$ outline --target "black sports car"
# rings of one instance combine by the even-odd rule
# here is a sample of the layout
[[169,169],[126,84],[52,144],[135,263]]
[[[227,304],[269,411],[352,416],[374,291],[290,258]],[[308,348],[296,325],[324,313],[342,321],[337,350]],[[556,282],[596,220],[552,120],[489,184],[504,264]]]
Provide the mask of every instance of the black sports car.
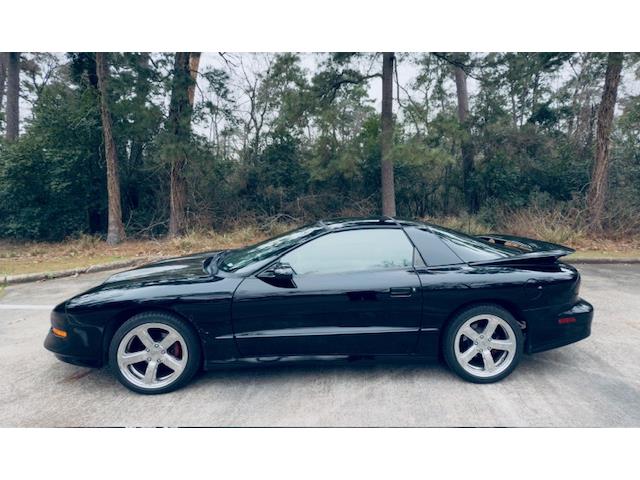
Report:
[[450,368],[464,379],[479,383],[495,382],[513,372],[523,353],[532,353],[565,345],[589,337],[593,311],[592,305],[579,298],[580,275],[574,267],[557,261],[574,250],[554,244],[508,235],[470,236],[430,224],[388,218],[344,219],[319,222],[247,248],[215,252],[161,261],[110,276],[105,282],[56,306],[51,315],[51,327],[44,346],[66,362],[99,367],[108,363],[124,386],[141,393],[162,393],[184,386],[198,370],[230,365],[280,362],[290,360],[330,360],[400,356],[419,358],[443,356]]

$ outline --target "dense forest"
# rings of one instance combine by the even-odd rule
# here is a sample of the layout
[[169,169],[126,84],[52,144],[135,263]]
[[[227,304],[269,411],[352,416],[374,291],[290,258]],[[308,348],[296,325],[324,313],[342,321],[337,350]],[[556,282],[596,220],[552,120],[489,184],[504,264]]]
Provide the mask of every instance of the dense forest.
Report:
[[457,218],[470,228],[473,222],[504,231],[513,221],[582,230],[595,237],[631,237],[640,233],[640,95],[638,72],[640,55],[627,53],[320,53],[316,54],[158,53],[0,53],[0,239],[59,240],[83,233],[102,236],[112,245],[128,237],[176,237],[193,230],[225,230],[241,224],[284,221],[298,223],[325,217],[388,214],[404,217]]

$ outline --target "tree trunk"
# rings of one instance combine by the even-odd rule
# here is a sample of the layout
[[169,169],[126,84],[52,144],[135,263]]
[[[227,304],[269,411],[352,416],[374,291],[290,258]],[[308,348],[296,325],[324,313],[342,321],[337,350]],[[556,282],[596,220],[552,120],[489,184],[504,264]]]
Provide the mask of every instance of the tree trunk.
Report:
[[20,52],[11,52],[7,54],[8,61],[7,68],[7,90],[6,113],[5,117],[6,125],[6,139],[9,141],[14,141],[18,139],[19,133],[19,119],[20,67]]
[[597,117],[596,152],[588,195],[587,202],[590,218],[590,229],[594,232],[600,232],[603,226],[604,208],[607,192],[609,165],[609,146],[615,107],[623,60],[623,53],[611,52],[608,56],[603,93]]
[[190,54],[186,52],[176,52],[175,57],[173,75],[173,83],[167,123],[167,129],[172,139],[170,166],[170,209],[169,236],[174,237],[184,233],[186,226],[186,204],[187,192],[185,174],[187,151],[191,131],[190,126],[192,113],[192,109],[189,97],[189,90],[193,83],[190,67]]
[[[144,110],[147,99],[149,95],[151,86],[148,73],[150,58],[149,54],[144,52],[139,54],[137,59],[138,67],[137,65],[138,73],[134,87],[135,97],[135,101],[137,104],[137,109]],[[141,139],[134,137],[132,141],[129,158],[131,164],[133,168],[137,168],[137,165],[142,156],[144,143]],[[136,122],[138,118],[133,121]]]
[[192,83],[189,87],[188,91],[189,103],[192,109],[194,108],[195,93],[198,71],[200,60],[201,52],[191,52],[189,59],[189,66]]
[[461,144],[462,164],[463,192],[468,213],[473,213],[477,212],[478,206],[477,192],[475,190],[473,182],[474,164],[474,147],[471,136],[471,131],[468,119],[469,115],[469,99],[467,87],[467,76],[463,69],[458,66],[454,66],[454,74],[456,86],[458,119],[464,130],[464,133]]
[[105,52],[97,52],[95,55],[98,86],[100,97],[101,116],[105,149],[107,172],[108,210],[108,223],[107,244],[112,245],[118,244],[125,239],[125,233],[122,218],[117,152],[112,130],[112,121],[110,112],[108,90],[108,81],[109,75],[107,59]]
[[[140,175],[143,158],[144,146],[150,140],[147,135],[142,136],[136,133],[132,138],[131,142],[128,165],[128,173],[127,177],[129,181],[125,189],[124,197],[131,207],[135,209],[139,207]],[[146,114],[146,109],[145,105],[150,92],[151,86],[149,78],[149,72],[150,54],[144,52],[139,54],[137,61],[137,66],[138,74],[134,86],[136,109],[140,116],[134,116],[133,121],[135,123],[144,121],[142,117]]]
[[383,57],[382,82],[382,102],[381,125],[381,180],[382,202],[382,215],[395,217],[396,213],[394,179],[393,162],[390,154],[393,140],[393,114],[392,110],[393,94],[393,70],[395,57],[393,52],[384,52]]
[[0,52],[0,112],[2,109],[3,101],[5,89],[7,72],[8,54],[5,52]]

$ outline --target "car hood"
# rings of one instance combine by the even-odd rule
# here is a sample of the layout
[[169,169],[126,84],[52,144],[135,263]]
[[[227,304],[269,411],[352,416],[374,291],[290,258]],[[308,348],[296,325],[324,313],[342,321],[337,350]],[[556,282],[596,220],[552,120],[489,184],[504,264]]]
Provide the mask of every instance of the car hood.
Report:
[[111,284],[124,282],[149,284],[150,283],[171,283],[185,281],[196,281],[200,279],[210,278],[211,275],[205,269],[206,263],[209,259],[217,255],[220,252],[207,252],[199,254],[188,256],[172,258],[151,263],[127,271],[116,273],[105,280],[104,284]]
[[208,252],[195,255],[168,259],[155,262],[112,275],[104,282],[63,302],[67,313],[78,314],[92,308],[123,308],[127,306],[139,308],[143,303],[154,308],[166,302],[185,301],[195,301],[199,302],[231,297],[235,288],[241,279],[233,277],[221,276],[210,273],[206,267],[210,258],[214,259],[221,252]]

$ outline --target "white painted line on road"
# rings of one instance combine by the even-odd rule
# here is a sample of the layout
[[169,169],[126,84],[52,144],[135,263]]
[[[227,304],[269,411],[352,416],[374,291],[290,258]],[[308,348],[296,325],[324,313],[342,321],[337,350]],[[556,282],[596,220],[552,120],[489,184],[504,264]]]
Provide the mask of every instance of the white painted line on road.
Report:
[[0,304],[0,310],[52,310],[54,307],[54,305],[33,305],[11,304]]

